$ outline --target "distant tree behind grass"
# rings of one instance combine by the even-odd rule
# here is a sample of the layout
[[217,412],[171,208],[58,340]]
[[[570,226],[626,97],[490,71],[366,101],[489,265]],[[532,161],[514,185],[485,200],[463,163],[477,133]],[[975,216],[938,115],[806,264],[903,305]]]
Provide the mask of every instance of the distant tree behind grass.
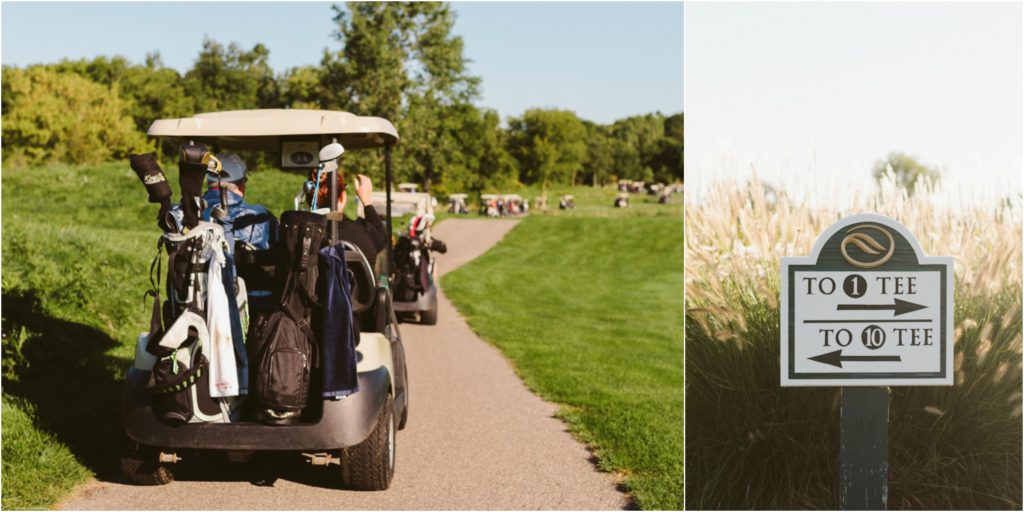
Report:
[[268,64],[269,50],[261,44],[257,44],[250,50],[244,50],[234,43],[225,46],[207,37],[193,68],[183,76],[182,84],[187,94],[195,100],[195,110],[200,112],[274,107],[279,106],[278,86],[273,71]]
[[4,67],[2,73],[2,143],[4,164],[33,165],[54,162],[96,163],[122,157],[131,152],[144,150],[148,145],[143,133],[139,132],[128,114],[131,104],[122,98],[117,86],[108,87],[76,74],[59,72],[43,67],[21,69]]
[[583,168],[587,154],[586,136],[587,130],[582,121],[572,111],[558,110],[530,109],[521,116],[509,120],[509,141],[510,153],[518,160],[520,168],[520,182],[541,184],[542,197],[546,198],[550,185],[557,183],[573,183],[577,175]]
[[941,175],[939,171],[935,168],[927,166],[917,161],[914,157],[902,152],[890,152],[886,158],[877,162],[873,169],[873,177],[879,182],[891,170],[898,184],[907,190],[908,194],[912,195],[919,184],[935,185],[939,180]]

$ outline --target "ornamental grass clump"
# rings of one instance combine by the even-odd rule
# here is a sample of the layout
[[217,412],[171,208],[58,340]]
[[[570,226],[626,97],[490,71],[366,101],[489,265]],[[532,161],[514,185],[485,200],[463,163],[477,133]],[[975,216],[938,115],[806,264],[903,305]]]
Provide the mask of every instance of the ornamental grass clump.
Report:
[[942,509],[1021,509],[1021,463],[1021,210],[1019,200],[984,206],[943,206],[928,185],[909,195],[889,176],[875,194],[848,194],[842,207],[816,207],[770,188],[755,177],[746,183],[724,182],[712,185],[699,203],[688,201],[686,213],[686,430],[687,452],[686,499],[688,508],[758,509],[831,508],[838,506],[838,422],[839,388],[780,388],[779,383],[779,263],[782,256],[807,255],[819,234],[836,220],[857,213],[877,213],[895,218],[914,232],[925,254],[955,256],[954,367],[956,384],[951,387],[892,387],[889,430],[889,508]]

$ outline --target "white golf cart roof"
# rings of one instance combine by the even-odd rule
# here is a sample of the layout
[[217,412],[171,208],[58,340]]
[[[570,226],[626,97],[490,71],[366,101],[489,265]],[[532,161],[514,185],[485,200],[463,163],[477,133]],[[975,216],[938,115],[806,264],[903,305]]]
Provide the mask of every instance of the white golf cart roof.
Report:
[[482,194],[480,199],[486,201],[496,199],[500,196],[496,194]]
[[[391,192],[391,206],[393,216],[400,217],[410,213],[415,214],[432,213],[436,201],[429,193]],[[385,204],[385,192],[381,191],[372,193],[373,204],[380,205]]]
[[210,144],[222,149],[239,149],[269,151],[279,151],[285,141],[314,141],[321,146],[336,138],[346,149],[374,148],[397,143],[399,136],[394,126],[388,120],[378,117],[358,116],[347,112],[337,111],[297,109],[261,109],[200,113],[191,117],[175,119],[162,119],[154,121],[147,132],[148,136],[190,140]]
[[449,196],[448,196],[450,200],[464,200],[468,198],[468,194],[462,193],[456,193],[454,194],[449,194]]

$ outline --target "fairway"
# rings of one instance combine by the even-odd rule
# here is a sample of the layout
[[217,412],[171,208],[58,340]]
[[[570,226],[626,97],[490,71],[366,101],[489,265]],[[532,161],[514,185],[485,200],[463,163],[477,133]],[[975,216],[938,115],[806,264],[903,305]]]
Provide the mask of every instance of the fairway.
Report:
[[[639,506],[646,509],[680,509],[683,503],[683,218],[677,215],[623,216],[627,211],[585,205],[569,215],[531,216],[523,220],[505,239],[483,256],[443,278],[442,283],[446,293],[482,337],[500,347],[529,387],[546,399],[562,405],[560,414],[575,434],[594,449],[600,468],[624,474],[626,485]],[[649,204],[650,210],[630,208],[633,215],[643,212],[654,215],[673,211]],[[588,208],[614,216],[606,217],[581,216]],[[614,197],[614,193],[595,194],[596,198]]]

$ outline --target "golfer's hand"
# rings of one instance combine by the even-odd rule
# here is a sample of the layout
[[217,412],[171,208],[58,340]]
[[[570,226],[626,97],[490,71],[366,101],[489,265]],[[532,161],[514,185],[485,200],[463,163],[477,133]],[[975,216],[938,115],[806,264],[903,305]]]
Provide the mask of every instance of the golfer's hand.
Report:
[[373,190],[371,179],[364,175],[360,174],[356,176],[355,185],[355,191],[360,201],[364,206],[368,206],[372,204],[372,188]]

